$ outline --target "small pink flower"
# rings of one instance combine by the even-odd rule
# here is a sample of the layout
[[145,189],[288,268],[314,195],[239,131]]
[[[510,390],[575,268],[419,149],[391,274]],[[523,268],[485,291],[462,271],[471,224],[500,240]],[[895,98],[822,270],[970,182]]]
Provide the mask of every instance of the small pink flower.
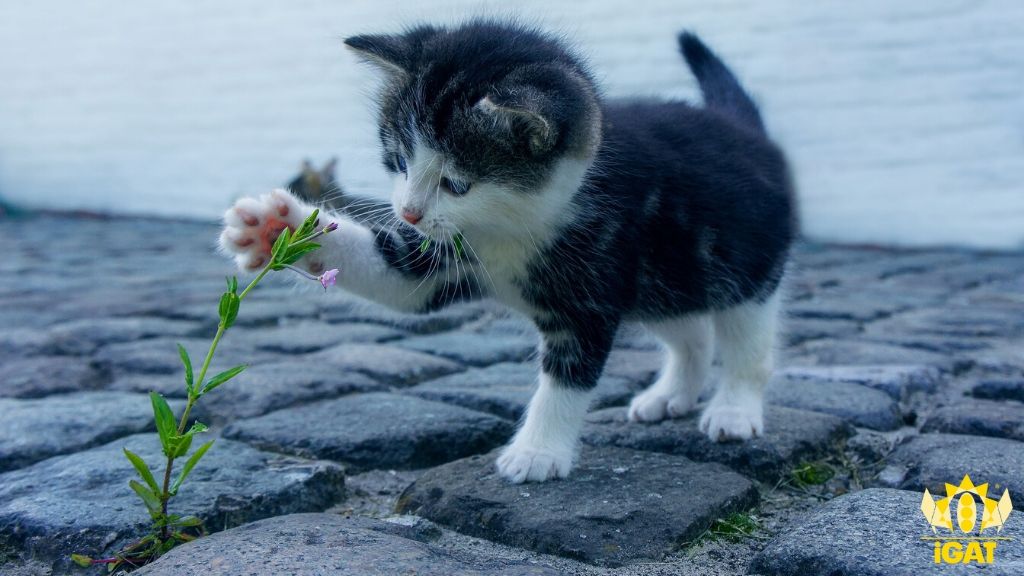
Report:
[[336,277],[339,271],[338,269],[331,269],[326,271],[318,277],[318,279],[324,288],[325,290],[330,287],[335,285],[336,281]]

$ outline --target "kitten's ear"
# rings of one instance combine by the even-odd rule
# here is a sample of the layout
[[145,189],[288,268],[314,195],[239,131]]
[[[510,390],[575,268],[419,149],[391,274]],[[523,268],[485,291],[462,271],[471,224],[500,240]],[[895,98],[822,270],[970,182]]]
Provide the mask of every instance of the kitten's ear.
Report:
[[335,171],[338,164],[338,157],[332,157],[325,165],[321,171],[321,176],[328,181],[335,181]]
[[488,94],[475,105],[477,109],[496,120],[498,125],[511,132],[514,137],[524,140],[532,154],[538,156],[550,151],[558,140],[558,131],[556,125],[544,115],[546,96],[528,87],[524,87],[506,94],[496,93]]
[[409,46],[405,37],[396,35],[359,35],[344,39],[344,44],[356,53],[363,61],[377,66],[387,72],[394,74],[404,74],[408,72],[409,60]]

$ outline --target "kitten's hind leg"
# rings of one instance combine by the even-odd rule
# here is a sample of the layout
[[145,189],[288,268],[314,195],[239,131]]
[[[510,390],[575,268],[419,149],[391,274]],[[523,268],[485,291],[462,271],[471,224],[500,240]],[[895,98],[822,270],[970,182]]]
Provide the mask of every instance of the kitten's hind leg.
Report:
[[775,341],[778,321],[780,296],[777,292],[764,301],[751,301],[726,310],[714,313],[714,320],[718,353],[722,363],[723,372],[719,387],[702,414],[699,427],[713,440],[747,439],[763,434],[763,390],[773,370]]
[[710,368],[713,354],[713,329],[711,317],[707,313],[646,323],[646,327],[660,339],[666,351],[666,361],[657,380],[632,400],[628,413],[631,421],[655,422],[663,419],[682,416],[689,412],[695,405]]

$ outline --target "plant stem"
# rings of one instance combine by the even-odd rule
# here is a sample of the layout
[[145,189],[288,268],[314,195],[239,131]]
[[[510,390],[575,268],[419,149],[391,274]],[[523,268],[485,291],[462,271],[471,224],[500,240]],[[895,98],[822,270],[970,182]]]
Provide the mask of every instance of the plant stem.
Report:
[[239,295],[239,301],[243,300],[250,290],[259,282],[272,270],[273,261],[262,270]]
[[[177,429],[178,436],[183,434],[188,423],[188,419],[192,408],[199,397],[198,392],[201,388],[219,343],[227,329],[223,321],[221,321],[209,348],[194,386],[193,391],[189,396]],[[162,492],[160,496],[161,500],[161,513],[166,518],[168,503],[171,496],[169,490],[175,456],[168,456],[164,474]],[[272,262],[266,266],[260,272],[239,295],[239,301],[243,300],[248,293],[271,271]],[[161,530],[161,539],[167,540],[169,534],[169,526],[165,524]]]

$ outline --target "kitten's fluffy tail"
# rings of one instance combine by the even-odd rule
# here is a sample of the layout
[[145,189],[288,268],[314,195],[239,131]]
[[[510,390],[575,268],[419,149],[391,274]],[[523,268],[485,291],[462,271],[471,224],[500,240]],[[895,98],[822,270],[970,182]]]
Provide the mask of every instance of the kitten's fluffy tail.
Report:
[[751,97],[747,94],[731,71],[695,34],[684,30],[678,37],[679,46],[683,56],[699,83],[707,107],[715,109],[764,135],[765,128],[758,109]]

